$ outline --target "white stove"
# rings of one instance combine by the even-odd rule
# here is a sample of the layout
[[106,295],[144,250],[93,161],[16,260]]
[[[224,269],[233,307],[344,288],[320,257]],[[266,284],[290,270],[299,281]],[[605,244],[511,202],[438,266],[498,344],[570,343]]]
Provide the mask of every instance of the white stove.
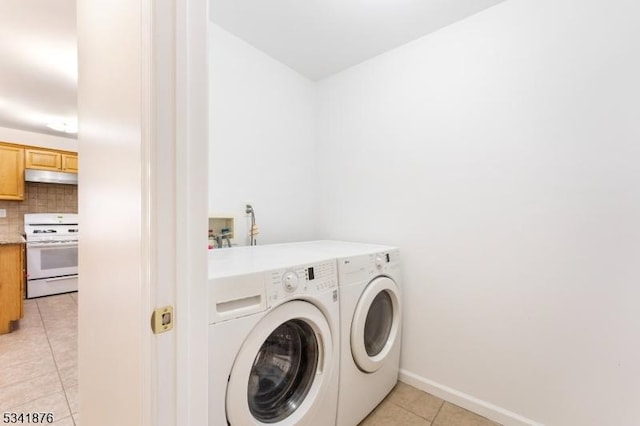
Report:
[[24,214],[24,227],[27,244],[27,298],[31,298],[74,291],[78,290],[78,238],[79,234],[77,214],[63,213]]
[[50,213],[45,213],[41,214],[24,214],[25,232],[25,236],[28,243],[33,243],[52,244],[68,242],[78,242],[78,225],[77,214],[66,213],[62,214]]

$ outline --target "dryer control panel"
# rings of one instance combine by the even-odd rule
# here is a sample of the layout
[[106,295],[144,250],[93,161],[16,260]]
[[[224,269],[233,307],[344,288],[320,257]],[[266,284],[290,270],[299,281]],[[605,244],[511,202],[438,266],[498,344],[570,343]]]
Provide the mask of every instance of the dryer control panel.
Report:
[[393,276],[398,274],[400,266],[399,251],[395,248],[394,250],[342,258],[338,259],[339,278],[346,282],[353,283],[359,281],[367,281],[379,275],[386,275]]
[[266,281],[268,305],[270,306],[273,302],[291,297],[296,295],[321,293],[338,286],[337,269],[335,260],[331,260],[310,264],[298,265],[293,267],[271,271],[266,273]]

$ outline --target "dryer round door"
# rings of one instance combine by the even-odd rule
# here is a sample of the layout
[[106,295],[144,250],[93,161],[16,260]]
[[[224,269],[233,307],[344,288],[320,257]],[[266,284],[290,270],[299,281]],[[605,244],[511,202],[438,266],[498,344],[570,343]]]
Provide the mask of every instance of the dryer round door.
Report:
[[232,425],[271,424],[296,424],[305,418],[319,394],[323,394],[328,383],[327,376],[332,360],[332,348],[331,329],[323,313],[313,304],[302,301],[292,301],[275,308],[258,323],[247,337],[237,356],[229,378],[226,404],[228,421]]
[[360,297],[355,310],[351,326],[351,347],[353,358],[358,368],[365,372],[371,373],[377,371],[384,363],[399,336],[400,324],[400,302],[398,285],[390,278],[382,276],[371,281],[367,286]]

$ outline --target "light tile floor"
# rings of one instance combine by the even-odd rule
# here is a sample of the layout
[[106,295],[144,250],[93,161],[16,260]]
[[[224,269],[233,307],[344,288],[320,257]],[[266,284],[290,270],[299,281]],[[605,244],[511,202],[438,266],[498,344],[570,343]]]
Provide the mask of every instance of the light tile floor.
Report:
[[406,426],[499,426],[499,424],[478,415],[406,384],[399,382],[393,390],[359,426],[395,426],[399,425]]
[[[56,426],[79,426],[77,367],[77,292],[24,301],[24,318],[14,324],[13,333],[0,336],[0,412],[53,412]],[[364,426],[495,426],[499,424],[400,382],[389,395],[360,425]]]
[[24,413],[43,412],[53,412],[54,424],[58,426],[79,426],[79,421],[77,397],[78,392],[77,367],[77,292],[24,301],[24,318],[14,323],[14,329],[10,334],[0,335],[0,414],[6,412]]

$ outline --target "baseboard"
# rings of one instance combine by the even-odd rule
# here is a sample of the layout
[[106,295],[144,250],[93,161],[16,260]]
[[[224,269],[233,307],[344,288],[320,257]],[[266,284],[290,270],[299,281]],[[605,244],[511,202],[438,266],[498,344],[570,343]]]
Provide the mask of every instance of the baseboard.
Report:
[[544,426],[543,424],[526,418],[510,411],[451,388],[401,369],[399,375],[399,380],[405,383],[459,406],[506,426]]

